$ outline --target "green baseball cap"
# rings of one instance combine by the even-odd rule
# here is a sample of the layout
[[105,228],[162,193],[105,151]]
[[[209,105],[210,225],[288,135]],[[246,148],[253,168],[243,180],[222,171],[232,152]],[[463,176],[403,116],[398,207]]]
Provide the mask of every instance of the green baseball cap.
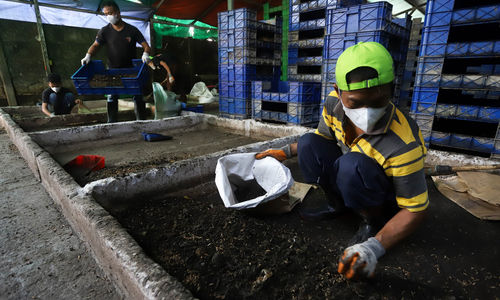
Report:
[[[378,86],[392,82],[394,79],[393,64],[393,60],[390,54],[384,46],[376,42],[359,42],[359,43],[348,48],[340,55],[337,61],[335,72],[336,78],[336,82],[340,90],[349,91],[373,87]],[[360,67],[370,67],[376,70],[378,74],[378,77],[354,83],[347,83],[346,76],[348,73]]]

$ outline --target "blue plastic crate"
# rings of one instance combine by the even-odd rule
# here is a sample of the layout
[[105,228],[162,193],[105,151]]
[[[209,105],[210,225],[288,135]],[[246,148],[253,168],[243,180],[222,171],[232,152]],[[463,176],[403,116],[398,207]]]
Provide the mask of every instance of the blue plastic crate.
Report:
[[250,9],[244,8],[228,11],[218,13],[218,26],[219,30],[225,30],[237,28],[241,28],[256,27],[256,11]]
[[[71,77],[76,89],[79,94],[91,94],[95,95],[112,94],[125,95],[123,94],[134,95],[142,95],[144,86],[147,84],[149,77],[148,67],[139,59],[132,59],[133,68],[122,68],[106,69],[105,66],[101,60],[92,60],[87,64],[80,67]],[[122,77],[121,80],[122,84],[120,86],[102,87],[93,87],[90,82],[95,75],[115,76],[122,75],[130,75],[134,75],[131,77]]]
[[337,34],[356,33],[366,31],[387,30],[391,22],[392,16],[392,5],[387,2],[377,2],[373,3],[358,5],[342,9],[328,9],[326,16],[326,31],[328,35],[333,34]]
[[429,28],[427,27],[444,26],[449,26],[451,23],[453,13],[450,9],[450,11],[430,12],[426,12],[425,16],[424,27]]
[[229,111],[229,101],[227,97],[224,97],[220,96],[219,99],[219,112],[226,113],[230,112]]
[[343,51],[349,47],[354,45],[360,42],[367,42],[371,41],[378,42],[388,48],[390,42],[391,35],[386,32],[382,31],[374,31],[370,32],[365,32],[345,34],[341,34],[329,35],[325,36],[325,40],[323,50],[323,58],[327,60],[333,60],[338,58]]
[[325,60],[324,59],[322,73],[323,71],[323,77],[322,81],[326,83],[336,83],[335,71],[337,59],[331,59],[329,60]]
[[477,89],[485,89],[489,88],[492,89],[496,89],[500,88],[500,76],[490,75],[476,75],[462,74],[458,75],[454,74],[442,74],[441,79],[440,86],[447,88],[454,88]]
[[500,120],[500,108],[496,107],[481,107],[479,108],[478,119],[481,120],[489,120],[499,122]]
[[432,126],[434,118],[434,116],[432,115],[424,115],[411,113],[410,115],[412,119],[416,122],[419,128],[422,132],[428,132],[432,130]]
[[426,9],[426,13],[445,12],[452,11],[454,6],[454,0],[428,0],[427,2]]
[[441,57],[445,55],[446,51],[447,42],[449,33],[449,26],[441,26],[439,27],[424,27],[422,33],[421,45],[420,52],[420,56],[439,56]]
[[453,148],[469,150],[481,152],[491,154],[499,154],[500,150],[498,142],[493,138],[474,137],[465,135],[450,133],[443,132],[433,131],[431,135],[431,143],[437,145],[445,146]]
[[498,41],[491,41],[473,42],[455,43],[451,43],[447,45],[446,50],[446,56],[453,57],[457,56],[458,57],[483,56],[500,56],[500,40]]
[[487,6],[482,6],[457,10],[453,11],[453,15],[451,21],[454,24],[468,23],[483,22],[493,21],[497,23],[500,18],[500,4],[495,5]]
[[435,113],[437,100],[439,92],[439,88],[431,88],[431,89],[419,86],[415,86],[411,105],[410,112],[415,114],[434,115]]

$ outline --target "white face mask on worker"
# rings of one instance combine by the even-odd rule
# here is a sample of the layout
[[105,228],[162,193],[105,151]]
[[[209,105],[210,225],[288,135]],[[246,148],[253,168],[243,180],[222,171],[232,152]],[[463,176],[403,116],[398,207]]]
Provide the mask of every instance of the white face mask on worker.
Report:
[[61,89],[61,87],[51,87],[52,90],[56,93],[58,93]]
[[117,15],[107,15],[106,17],[109,22],[114,25],[117,24],[120,19]]
[[367,107],[352,109],[345,107],[342,101],[340,101],[343,107],[343,109],[346,115],[354,124],[356,126],[365,132],[368,132],[372,130],[377,122],[381,119],[385,112],[386,106],[379,108],[373,108]]

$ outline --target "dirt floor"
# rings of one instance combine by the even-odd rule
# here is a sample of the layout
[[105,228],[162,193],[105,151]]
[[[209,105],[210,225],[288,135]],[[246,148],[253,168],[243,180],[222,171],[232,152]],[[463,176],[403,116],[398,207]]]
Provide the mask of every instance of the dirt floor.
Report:
[[47,193],[42,185],[35,177],[3,129],[0,129],[0,159],[2,166],[0,174],[0,299],[121,299],[111,283],[106,277],[93,258],[86,245],[74,233],[65,218],[56,207],[53,201]]
[[[498,238],[500,231],[500,223],[480,221],[440,194],[429,179],[428,183],[431,202],[425,224],[406,241],[390,251],[379,261],[375,278],[365,281],[352,282],[346,280],[337,273],[337,262],[348,240],[356,231],[359,220],[351,213],[337,219],[309,221],[301,220],[296,209],[289,214],[271,217],[256,217],[240,211],[228,210],[223,205],[213,182],[167,195],[160,199],[140,199],[125,210],[112,212],[149,255],[201,299],[348,299],[357,298],[380,299],[429,299],[434,298],[457,299],[498,299],[500,291],[500,245]],[[316,190],[306,198],[305,204],[323,199],[321,190]],[[301,181],[296,164],[291,164],[292,174],[296,180]]]
[[105,145],[101,145],[97,142],[77,145],[59,146],[51,152],[53,156],[62,166],[80,154],[105,156],[105,168],[83,176],[73,173],[76,180],[82,186],[89,182],[108,177],[118,177],[133,173],[141,172],[155,167],[174,162],[245,145],[268,139],[268,137],[259,137],[259,139],[237,134],[228,130],[210,127],[202,130],[175,132],[156,132],[166,135],[170,135],[174,139],[147,143],[139,133],[136,140],[124,142],[119,138],[114,141],[107,140]]

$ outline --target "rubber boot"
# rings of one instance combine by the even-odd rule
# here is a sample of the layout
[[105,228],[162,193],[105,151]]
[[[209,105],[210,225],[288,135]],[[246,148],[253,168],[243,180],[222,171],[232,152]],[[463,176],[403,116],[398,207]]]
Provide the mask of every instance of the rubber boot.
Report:
[[328,201],[327,201],[325,206],[313,210],[301,209],[299,210],[299,214],[302,219],[307,220],[318,220],[331,219],[339,216],[346,212],[347,210],[343,201],[341,197],[332,191],[328,188],[322,187]]
[[113,123],[118,121],[118,101],[114,101],[112,102],[107,102],[107,111],[108,123]]
[[388,220],[389,219],[382,214],[364,211],[358,211],[356,212],[362,219],[362,220],[359,226],[358,230],[352,238],[348,241],[348,247],[366,241],[368,238],[373,237],[379,232]]
[[134,97],[134,110],[136,118],[136,120],[145,120],[146,117],[144,116],[146,115],[145,110],[146,112],[145,106],[145,102],[141,99],[135,99]]

